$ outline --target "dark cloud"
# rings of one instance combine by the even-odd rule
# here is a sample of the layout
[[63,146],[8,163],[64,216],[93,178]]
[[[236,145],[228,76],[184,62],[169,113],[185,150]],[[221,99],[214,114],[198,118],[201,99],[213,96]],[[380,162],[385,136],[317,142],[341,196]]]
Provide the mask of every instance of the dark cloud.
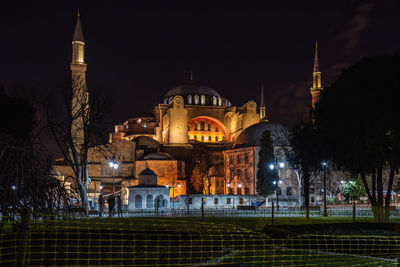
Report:
[[350,20],[348,24],[348,29],[344,31],[340,34],[335,37],[335,40],[342,41],[346,43],[346,49],[348,53],[361,42],[360,37],[361,33],[366,30],[370,22],[370,15],[372,8],[373,10],[374,4],[372,3],[366,3],[356,8],[354,16]]

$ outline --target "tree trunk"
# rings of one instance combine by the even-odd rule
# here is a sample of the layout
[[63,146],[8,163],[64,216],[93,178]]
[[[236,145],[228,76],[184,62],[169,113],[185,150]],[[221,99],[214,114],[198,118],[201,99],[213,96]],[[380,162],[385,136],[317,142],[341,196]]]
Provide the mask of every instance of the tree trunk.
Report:
[[304,187],[303,185],[304,195],[304,199],[306,211],[306,218],[309,219],[309,191],[310,175],[309,170],[308,168],[304,168],[303,171],[303,179]]
[[78,188],[82,203],[82,205],[85,209],[87,216],[89,213],[89,203],[87,193],[87,189],[82,181],[82,176],[78,176],[77,178]]
[[387,192],[385,200],[385,219],[388,220],[390,216],[390,207],[391,195],[393,184],[394,177],[395,171],[396,170],[392,167],[390,167],[389,180],[388,185]]
[[377,169],[377,197],[378,195],[377,202],[378,206],[382,206],[383,208],[383,189],[382,172],[382,166],[378,166]]
[[21,222],[21,226],[19,236],[18,245],[16,266],[21,267],[25,266],[26,256],[26,252],[28,243],[29,235],[30,214],[30,210],[27,208],[23,208],[22,211]]

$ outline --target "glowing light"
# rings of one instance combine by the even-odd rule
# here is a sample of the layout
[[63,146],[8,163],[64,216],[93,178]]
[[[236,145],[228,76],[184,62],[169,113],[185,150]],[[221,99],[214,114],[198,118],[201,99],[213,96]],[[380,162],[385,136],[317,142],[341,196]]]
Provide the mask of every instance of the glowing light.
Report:
[[14,185],[11,186],[12,190],[16,190],[16,186]]
[[284,162],[280,162],[279,165],[280,168],[284,168],[285,165]]
[[240,189],[242,186],[242,184],[239,183],[238,186]]
[[169,184],[166,184],[166,188],[169,188]]
[[230,187],[230,183],[229,184],[228,182],[227,187]]
[[273,181],[274,186],[276,183],[276,181]]
[[272,171],[275,167],[273,164],[270,164],[269,167]]

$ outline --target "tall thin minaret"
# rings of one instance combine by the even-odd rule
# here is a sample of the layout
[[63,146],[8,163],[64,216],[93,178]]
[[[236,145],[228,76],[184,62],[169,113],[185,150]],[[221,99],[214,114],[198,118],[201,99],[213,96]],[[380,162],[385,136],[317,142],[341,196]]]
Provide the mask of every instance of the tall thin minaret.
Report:
[[266,116],[266,109],[264,95],[264,88],[262,83],[261,85],[261,92],[260,109],[260,114],[259,112],[260,118],[260,122],[265,121],[263,122],[268,122],[268,120]]
[[311,89],[310,90],[312,98],[312,109],[316,108],[315,107],[315,104],[319,101],[321,93],[323,89],[321,85],[321,73],[319,68],[318,51],[318,42],[316,42],[315,51],[314,65],[313,74],[313,85]]
[[72,74],[72,94],[71,109],[73,121],[72,122],[71,132],[74,142],[76,148],[80,148],[83,143],[84,133],[83,129],[84,123],[85,118],[87,118],[89,110],[88,96],[88,92],[86,82],[86,72],[87,66],[85,62],[84,55],[84,48],[85,44],[83,36],[82,29],[80,21],[80,15],[78,10],[78,15],[75,30],[73,37],[72,44],[72,60],[70,67]]

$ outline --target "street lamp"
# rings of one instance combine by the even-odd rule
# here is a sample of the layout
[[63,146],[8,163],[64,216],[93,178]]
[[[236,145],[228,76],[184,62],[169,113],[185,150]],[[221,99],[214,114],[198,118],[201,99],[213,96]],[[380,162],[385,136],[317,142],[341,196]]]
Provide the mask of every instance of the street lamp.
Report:
[[109,162],[109,167],[111,167],[113,171],[113,195],[115,198],[115,172],[114,174],[115,170],[116,169],[118,168],[118,164],[114,159],[113,157],[112,161]]
[[323,182],[324,184],[324,195],[323,199],[324,203],[324,207],[323,216],[326,217],[328,216],[327,212],[326,197],[326,172],[328,165],[328,163],[324,161],[321,163],[324,173],[324,178],[323,176],[324,180]]
[[269,165],[270,170],[274,170],[276,166],[278,168],[277,173],[277,180],[274,180],[273,183],[275,185],[277,185],[277,187],[275,191],[277,199],[277,212],[279,209],[279,196],[280,192],[279,188],[279,184],[282,184],[282,181],[279,180],[279,169],[283,169],[285,167],[285,163],[281,161],[278,165],[277,161],[275,157],[275,164],[272,163],[270,164]]
[[12,190],[16,190],[16,186],[14,185],[12,185],[11,188]]
[[[172,208],[174,212],[175,194],[174,196],[175,191],[175,187],[178,186],[176,187],[181,188],[181,184],[180,183],[176,184],[174,181],[172,184],[172,187],[171,187],[173,191],[173,206]],[[167,184],[166,187],[169,188],[169,184]]]

